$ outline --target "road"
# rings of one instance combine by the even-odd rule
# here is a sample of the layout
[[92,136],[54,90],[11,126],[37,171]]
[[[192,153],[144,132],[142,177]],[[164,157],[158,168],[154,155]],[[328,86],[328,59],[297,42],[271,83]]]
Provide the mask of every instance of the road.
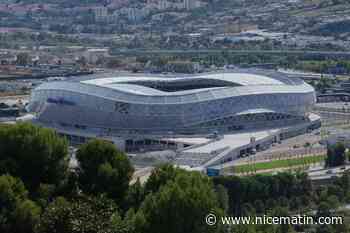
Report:
[[339,176],[346,171],[350,169],[350,165],[345,165],[347,166],[340,166],[332,168],[325,168],[321,166],[315,167],[309,170],[308,173],[309,176],[311,180],[318,180],[325,179],[329,179],[335,176]]
[[314,55],[332,57],[337,57],[350,58],[350,52],[336,51],[316,51],[294,50],[244,50],[222,49],[173,49],[169,50],[165,49],[154,49],[150,50],[142,49],[116,49],[112,51],[112,55],[134,55],[165,54],[182,54],[180,55],[189,54],[216,54],[224,52],[226,53],[243,54],[252,54],[257,55],[255,54],[274,55]]

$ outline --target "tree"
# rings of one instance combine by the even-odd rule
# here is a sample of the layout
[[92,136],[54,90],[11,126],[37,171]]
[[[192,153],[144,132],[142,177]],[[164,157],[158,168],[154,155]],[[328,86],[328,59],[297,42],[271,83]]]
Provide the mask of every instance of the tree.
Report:
[[2,175],[0,178],[0,232],[5,233],[11,233],[15,232],[20,233],[28,233],[33,232],[35,226],[39,219],[41,210],[35,203],[27,198],[28,192],[25,187],[22,181],[9,175]]
[[[242,205],[245,203],[255,203],[258,199],[262,202],[258,202],[259,206],[257,210],[258,213],[267,212],[265,211],[270,210],[277,204],[276,200],[283,200],[286,204],[286,199],[290,200],[294,197],[300,197],[300,200],[312,200],[313,188],[306,174],[300,173],[293,174],[289,173],[279,173],[276,175],[258,175],[246,177],[237,177],[233,176],[227,177],[214,177],[213,180],[216,186],[220,184],[224,186],[227,190],[229,199],[229,213],[237,215],[237,216],[242,214]],[[310,201],[305,204],[309,205]],[[308,206],[304,206],[305,209]]]
[[[325,90],[326,89],[331,87],[332,85],[332,81],[329,79],[322,77],[321,78],[317,84],[315,85],[317,90],[318,90],[323,93]],[[323,72],[319,70],[318,70],[318,72]]]
[[348,171],[344,171],[343,175],[339,179],[337,183],[338,186],[342,188],[343,194],[345,197],[350,190],[350,172]]
[[41,210],[39,206],[34,202],[30,200],[26,199],[17,205],[13,215],[14,217],[13,231],[11,232],[21,232],[26,233],[33,232],[33,230],[40,219]]
[[311,181],[309,178],[307,173],[301,173],[299,171],[296,175],[297,181],[296,190],[297,188],[297,193],[301,195],[306,195],[311,196],[312,194],[313,186]]
[[220,185],[217,185],[215,189],[219,203],[220,208],[226,212],[228,211],[229,205],[229,199],[227,190],[223,185],[219,184]]
[[345,147],[343,143],[338,142],[334,145],[329,145],[327,151],[326,166],[331,167],[343,165],[345,162]]
[[214,213],[218,216],[224,212],[219,208],[215,193],[211,182],[209,178],[195,172],[180,172],[175,178],[174,180],[169,180],[158,192],[149,194],[143,203],[138,213],[140,215],[144,217],[143,225],[139,226],[142,232],[173,233],[180,233],[187,232],[196,233],[219,232],[221,225],[213,226],[208,226],[205,222],[205,217],[210,213]]
[[127,205],[125,206],[121,205],[123,206],[121,207],[130,208],[138,209],[142,203],[145,197],[145,192],[144,188],[141,184],[139,179],[137,179],[137,181],[129,187],[127,194],[125,204]]
[[173,165],[169,164],[164,164],[159,166],[153,170],[145,185],[145,189],[146,193],[155,192],[156,192],[164,185],[170,180],[174,180],[177,175],[181,172],[184,171],[174,167]]
[[[289,212],[287,208],[281,207],[280,206],[275,208],[271,211],[271,216],[275,216],[284,217],[289,216]],[[273,232],[280,233],[289,233],[296,232],[293,229],[292,225],[288,224],[281,224],[274,227],[278,228]]]
[[257,214],[261,214],[265,212],[265,207],[263,201],[259,200],[257,200],[254,202],[254,206],[256,210]]
[[[339,185],[333,184],[331,184],[327,186],[327,195],[328,197],[335,196],[336,196],[338,200],[339,198],[339,201],[341,201],[343,200],[345,195],[344,194],[344,187],[343,187]],[[340,178],[338,178],[334,181],[338,183]]]
[[103,196],[95,197],[81,196],[68,202],[64,197],[60,197],[53,201],[46,209],[41,218],[40,222],[37,227],[37,233],[83,233],[87,232],[92,233],[113,233],[130,232],[128,224],[123,222],[117,210],[117,207],[113,201]]
[[36,190],[39,187],[40,183],[59,185],[66,177],[68,169],[68,145],[66,140],[58,136],[53,130],[34,126],[30,124],[15,124],[17,125],[5,126],[0,126],[0,174],[8,173],[21,179],[30,191]]
[[349,161],[350,161],[350,151],[347,151],[346,154],[346,160]]
[[337,196],[333,195],[332,195],[327,198],[327,203],[328,201],[329,206],[331,206],[333,210],[337,210],[338,207],[339,209],[340,203]]
[[267,210],[271,210],[270,211],[274,209],[277,205],[277,201],[275,199],[269,198],[268,200],[267,198],[266,204]]
[[28,53],[21,53],[17,54],[16,64],[18,65],[25,66],[29,63],[30,58]]
[[252,216],[256,214],[256,211],[253,205],[247,202],[248,203],[244,203],[242,206],[242,216]]
[[318,217],[322,216],[323,217],[327,217],[331,216],[331,206],[328,204],[330,203],[322,202],[318,205],[317,215]]
[[37,190],[36,189],[35,196],[36,200],[35,201],[43,208],[47,206],[50,201],[54,196],[56,191],[56,186],[54,185],[47,184],[43,184],[41,183]]
[[120,202],[124,197],[128,189],[129,183],[133,173],[133,169],[125,153],[118,150],[116,148],[112,143],[100,140],[93,140],[79,147],[76,157],[79,163],[78,178],[79,185],[82,190],[87,193],[96,195],[97,194],[106,193],[108,197],[113,198]]

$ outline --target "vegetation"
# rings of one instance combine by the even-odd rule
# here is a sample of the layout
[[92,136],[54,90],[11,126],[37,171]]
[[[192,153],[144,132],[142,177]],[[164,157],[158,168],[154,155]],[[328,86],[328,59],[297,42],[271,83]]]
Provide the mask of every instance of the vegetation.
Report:
[[344,60],[338,59],[340,60],[308,60],[300,61],[296,64],[296,68],[302,70],[303,70],[320,73],[342,74],[349,74],[350,72],[350,62],[344,59]]
[[94,194],[105,193],[108,197],[116,199],[121,201],[126,193],[133,171],[133,169],[126,155],[120,151],[116,150],[114,145],[107,142],[96,140],[92,140],[78,149],[77,154],[77,158],[80,166],[77,171],[79,186],[85,193]]
[[[151,60],[151,64],[157,67],[164,67],[181,62],[185,63],[189,61],[198,63],[207,68],[213,65],[219,67],[227,65],[235,65],[243,67],[259,66],[264,67],[282,67],[284,68],[324,74],[341,75],[345,75],[350,74],[350,63],[347,59],[337,58],[330,58],[324,55],[316,55],[312,56],[310,55],[276,54],[265,54],[261,53],[256,54],[243,52],[230,53],[230,50],[222,50],[222,53],[219,48],[216,53],[189,54],[191,53],[177,54],[172,54],[170,49],[169,53],[155,56],[143,56],[141,55],[136,57],[136,61],[144,65]],[[324,77],[322,77],[321,80],[313,85],[319,90],[323,90],[334,84],[336,80]],[[250,48],[248,45],[245,47],[237,47],[237,50],[259,50],[260,48]],[[262,48],[260,49],[268,49],[266,48]]]
[[28,53],[22,53],[24,52],[20,53],[17,55],[17,59],[16,61],[17,65],[26,66],[29,62],[29,60],[30,58]]
[[[349,187],[350,177],[348,172],[341,178],[335,178],[333,184],[325,186],[320,186],[314,187],[306,174],[302,173],[291,174],[289,173],[280,173],[276,175],[258,175],[246,177],[217,177],[213,179],[215,186],[222,185],[227,190],[229,207],[227,212],[235,216],[253,216],[257,215],[284,216],[294,213],[312,215],[313,210],[319,210],[319,214],[328,214],[327,216],[335,215],[338,206],[349,201]],[[240,225],[234,227],[234,232],[295,232],[296,229],[285,226],[276,226]],[[323,232],[348,232],[349,228],[348,224],[330,226]],[[321,232],[314,226],[303,226],[297,231],[312,232]]]
[[219,215],[222,211],[218,205],[217,198],[210,179],[197,173],[189,173],[179,170],[176,175],[162,186],[158,192],[152,192],[147,196],[142,205],[138,214],[142,214],[146,223],[143,227],[142,232],[174,233],[181,232],[199,232],[197,233],[216,232],[220,229],[214,229],[203,222],[206,215],[211,212]]
[[91,197],[81,196],[68,202],[64,197],[59,197],[49,204],[42,216],[40,223],[37,227],[37,233],[72,233],[95,232],[104,232],[109,233],[116,232],[128,232],[129,230],[126,221],[124,224],[118,212],[116,204],[113,201],[102,196],[98,197]]
[[333,80],[322,77],[315,85],[315,83],[311,83],[311,85],[313,85],[317,91],[318,91],[322,93],[323,93],[334,84],[334,81]]
[[28,192],[25,187],[23,183],[19,178],[15,178],[9,175],[1,175],[0,178],[0,232],[6,233],[21,232],[30,232],[33,228],[38,222],[40,218],[40,214],[41,210],[39,206],[28,198]]
[[[181,233],[185,232],[198,233],[245,232],[255,233],[286,232],[321,232],[317,226],[266,225],[239,225],[228,227],[224,225],[208,226],[204,220],[207,213],[214,213],[218,216],[248,216],[263,215],[284,216],[298,213],[312,215],[339,215],[337,208],[350,201],[350,174],[346,173],[342,178],[334,178],[332,185],[314,187],[305,173],[280,173],[276,175],[258,175],[247,177],[220,177],[210,178],[197,172],[190,172],[165,164],[154,169],[146,183],[142,184],[138,181],[131,185],[129,184],[133,169],[124,153],[118,150],[111,144],[105,141],[93,140],[81,146],[77,153],[79,166],[75,169],[67,169],[67,143],[50,130],[26,124],[8,126],[0,126],[1,171],[0,178],[0,232],[9,233],[136,233]],[[332,225],[322,228],[322,232],[348,232],[349,224],[343,225]],[[45,178],[42,173],[49,174]],[[25,167],[22,160],[26,161]]]
[[329,145],[327,151],[326,166],[331,167],[339,166],[344,164],[346,160],[345,149],[345,148],[344,144],[338,142],[334,145]]
[[0,126],[0,174],[9,174],[13,176],[18,177],[23,181],[26,187],[31,191],[35,191],[39,188],[40,184],[44,184],[61,185],[67,177],[68,159],[68,145],[66,140],[59,137],[54,131],[47,129],[39,128],[29,124],[19,124],[12,126]]
[[57,52],[62,52],[62,46],[82,45],[83,42],[85,46],[86,45],[90,45],[92,46],[97,44],[94,39],[90,39],[85,38],[84,40],[76,38],[77,37],[68,36],[61,34],[57,34],[42,32],[35,33],[21,32],[15,32],[11,33],[0,33],[0,48],[4,49],[8,49],[10,48],[15,49],[19,49],[20,46],[29,46],[27,47],[35,46],[39,43],[43,46],[58,46]]
[[275,160],[268,162],[264,162],[249,164],[239,165],[234,167],[233,170],[234,173],[242,173],[257,172],[257,171],[273,169],[280,168],[288,168],[288,167],[292,168],[298,166],[307,166],[311,164],[318,163],[324,161],[325,157],[324,155],[319,155],[317,156],[310,156],[299,158],[287,159]]

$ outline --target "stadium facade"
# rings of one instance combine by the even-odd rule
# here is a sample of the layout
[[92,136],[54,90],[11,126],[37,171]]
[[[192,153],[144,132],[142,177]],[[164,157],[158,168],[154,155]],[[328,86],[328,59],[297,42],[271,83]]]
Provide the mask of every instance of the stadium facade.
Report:
[[284,74],[275,71],[238,69],[229,72],[200,74],[191,76],[137,75],[106,75],[74,81],[62,81],[45,83],[33,90],[28,109],[35,114],[35,122],[45,126],[52,127],[62,132],[79,132],[79,135],[93,135],[90,137],[117,137],[127,141],[139,137],[166,137],[180,135],[203,135],[231,133],[263,129],[269,129],[310,123],[309,113],[316,100],[314,89],[299,78],[290,78]]
[[34,90],[31,99],[29,109],[37,114],[38,120],[44,123],[56,124],[78,128],[87,128],[114,131],[122,133],[161,134],[167,133],[182,134],[210,133],[215,131],[219,132],[262,127],[292,124],[296,122],[306,120],[307,114],[315,101],[315,93],[313,88],[299,79],[289,79],[276,73],[270,74],[260,74],[254,73],[246,73],[238,72],[202,75],[178,78],[137,76],[123,77],[112,77],[93,79],[77,82],[62,81],[45,83]]

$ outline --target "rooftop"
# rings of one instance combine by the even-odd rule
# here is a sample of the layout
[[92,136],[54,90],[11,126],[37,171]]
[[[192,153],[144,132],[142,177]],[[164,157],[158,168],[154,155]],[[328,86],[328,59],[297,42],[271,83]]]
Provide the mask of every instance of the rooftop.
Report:
[[251,86],[292,85],[299,84],[298,80],[293,80],[275,72],[263,72],[255,70],[240,70],[238,69],[231,72],[213,73],[187,76],[189,75],[152,75],[148,74],[138,75],[111,75],[106,77],[92,78],[80,81],[80,83],[122,91],[126,91],[130,93],[141,95],[166,95],[187,94],[196,93],[200,91],[241,86]]
[[298,78],[290,78],[280,73],[273,70],[242,69],[235,69],[228,72],[200,74],[194,75],[180,75],[130,74],[123,74],[109,73],[86,76],[74,81],[67,80],[63,81],[45,83],[39,86],[36,90],[62,90],[91,95],[96,95],[108,99],[136,103],[159,104],[169,104],[188,103],[206,101],[216,99],[228,98],[236,96],[278,93],[305,93],[314,92],[313,88]]

